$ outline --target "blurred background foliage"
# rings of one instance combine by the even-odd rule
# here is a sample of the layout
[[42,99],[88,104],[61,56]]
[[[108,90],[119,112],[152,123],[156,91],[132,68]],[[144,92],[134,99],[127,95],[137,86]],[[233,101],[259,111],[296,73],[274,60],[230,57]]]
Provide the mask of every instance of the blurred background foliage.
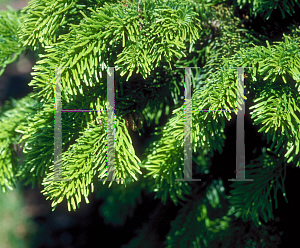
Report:
[[20,184],[14,191],[7,193],[0,193],[0,232],[1,248],[26,248],[34,246],[33,241],[34,236],[36,233],[38,228],[36,224],[32,219],[27,208],[26,202],[24,201],[24,197],[21,189],[20,191]]

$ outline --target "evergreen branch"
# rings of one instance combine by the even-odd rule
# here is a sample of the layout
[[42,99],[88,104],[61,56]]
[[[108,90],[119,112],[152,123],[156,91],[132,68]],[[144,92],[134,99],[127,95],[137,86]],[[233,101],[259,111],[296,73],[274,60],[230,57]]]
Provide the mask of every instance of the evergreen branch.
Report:
[[[52,200],[53,211],[55,209],[57,204],[61,202],[66,196],[69,212],[71,209],[76,210],[76,206],[78,207],[81,200],[81,194],[85,197],[87,204],[89,192],[93,192],[94,188],[93,178],[98,170],[100,180],[106,177],[106,144],[105,133],[102,127],[97,127],[92,123],[88,123],[88,127],[83,131],[81,136],[70,147],[67,151],[63,153],[62,177],[72,181],[54,182],[48,182],[44,181],[43,184],[46,185],[43,191],[48,199]],[[140,162],[138,158],[134,153],[129,134],[125,126],[125,121],[121,122],[117,117],[116,124],[116,138],[119,142],[116,145],[116,152],[115,169],[113,179],[119,181],[123,179],[126,187],[126,181],[130,178],[137,180],[135,173],[141,173],[137,162]],[[46,177],[49,181],[54,176],[55,172],[49,172]],[[54,165],[50,165],[50,170],[53,170]],[[113,181],[111,181],[109,187],[111,186]],[[77,187],[77,191],[73,190]],[[103,181],[105,183],[107,179]]]
[[224,192],[224,188],[222,184],[222,180],[217,181],[215,180],[208,186],[206,196],[205,194],[205,190],[201,192],[201,194],[196,197],[194,196],[193,200],[189,200],[179,212],[175,220],[171,224],[171,229],[167,236],[165,243],[167,248],[178,247],[217,247],[221,241],[219,233],[229,228],[230,218],[226,216],[226,208],[228,205]]
[[28,96],[18,101],[14,100],[12,102],[12,106],[13,108],[6,111],[1,115],[0,120],[0,131],[1,129],[0,138],[0,152],[1,156],[0,165],[0,182],[3,193],[8,189],[12,190],[12,187],[16,187],[16,173],[18,165],[18,160],[14,145],[17,145],[19,142],[20,136],[16,129],[20,123],[24,122],[28,117],[28,116],[32,115],[35,110],[36,106],[36,101]]
[[19,28],[21,15],[17,11],[13,10],[10,6],[8,6],[9,10],[7,11],[0,11],[0,70],[0,76],[2,75],[7,65],[15,61],[22,52],[23,52],[24,48],[19,38],[17,33]]
[[77,12],[82,11],[85,13],[90,12],[86,9],[89,7],[100,6],[104,5],[104,1],[89,0],[85,1],[77,0],[55,0],[51,1],[43,0],[31,0],[27,6],[23,8],[21,12],[23,13],[19,34],[20,39],[22,40],[25,46],[30,46],[35,50],[38,44],[39,47],[50,46],[56,43],[60,36],[69,32],[69,28],[68,25],[73,24],[78,24],[81,19]]
[[[298,106],[299,97],[291,87],[285,86],[281,85],[272,85],[261,92],[262,97],[254,101],[259,103],[250,108],[255,110],[251,114],[255,124],[260,124],[262,127],[257,131],[266,133],[268,143],[272,138],[272,142],[271,150],[277,142],[275,152],[278,152],[279,157],[282,153],[285,147],[287,151],[285,155],[287,163],[293,161],[297,162],[296,166],[299,166],[299,162],[295,158],[299,153],[299,136],[300,120],[299,122],[300,114],[300,109]],[[281,148],[281,151],[277,151]]]
[[272,224],[255,227],[253,221],[244,221],[240,218],[235,219],[230,216],[234,213],[234,208],[230,207],[228,200],[229,197],[225,195],[222,180],[214,180],[205,190],[201,191],[200,195],[194,196],[192,200],[187,201],[185,205],[179,212],[176,218],[171,224],[171,229],[168,234],[165,243],[167,248],[178,247],[222,247],[226,248],[235,247],[279,247],[280,239],[278,236],[278,231]]
[[[250,63],[254,67],[258,65],[258,71],[261,71],[262,63],[263,58],[269,56],[263,52],[267,49],[254,47],[254,48],[243,49],[232,57],[227,59],[223,57],[224,65],[221,69],[210,76],[209,80],[201,90],[196,91],[192,98],[194,103],[195,109],[201,110],[206,109],[214,110],[227,109],[236,109],[236,84],[234,78],[233,70],[228,67],[249,66]],[[175,195],[173,188],[177,190],[179,186],[173,186],[174,177],[181,178],[180,172],[176,175],[178,172],[177,165],[173,160],[180,162],[177,158],[179,151],[173,151],[176,146],[176,138],[182,147],[183,131],[183,115],[183,109],[182,107],[173,112],[181,111],[177,116],[170,119],[166,126],[164,131],[162,132],[163,136],[156,146],[152,144],[153,154],[147,156],[144,167],[151,171],[147,175],[156,178],[154,189],[159,192],[157,196],[161,196],[164,203],[169,190],[170,195],[175,204],[177,203],[177,196],[182,199],[180,189]],[[222,148],[222,132],[219,126],[213,120],[212,125],[200,124],[209,116],[215,120],[217,113],[203,113],[196,115],[195,122],[192,133],[195,143],[195,150],[198,143],[208,148],[210,145],[221,152]],[[294,112],[298,108],[295,100],[291,98],[289,104],[288,108],[295,120],[294,125],[289,122],[286,123],[286,128],[289,124],[290,134],[289,140],[294,139],[295,143],[294,147],[290,144],[287,156],[296,148],[294,156],[298,154],[299,141],[297,133],[299,126],[298,117]],[[284,44],[289,52],[291,47],[298,48],[298,45],[290,39],[285,38]],[[286,52],[283,59],[288,57],[287,66],[281,67],[285,71],[292,60],[291,53]],[[225,115],[229,121],[231,117],[227,112],[221,112],[218,116]],[[204,127],[211,127],[214,134],[212,137],[207,128],[200,130]],[[277,63],[271,63],[269,70],[272,70],[272,66],[277,67]],[[253,50],[265,55],[257,54],[253,57]],[[222,122],[223,128],[225,124],[223,118],[219,118]],[[271,87],[266,87],[268,92],[272,92]],[[277,61],[279,57],[270,57]],[[277,138],[273,134],[273,142]],[[182,131],[177,130],[181,125]],[[290,85],[295,87],[297,85],[292,83]],[[202,135],[197,136],[196,131]],[[273,49],[279,49],[276,45]],[[288,161],[289,162],[292,160],[291,156]],[[266,122],[265,117],[261,118]],[[282,115],[288,115],[282,112]],[[160,159],[165,156],[165,159]],[[255,69],[253,74],[255,75]]]
[[[168,57],[175,54],[178,54],[180,47],[185,48],[179,38],[182,32],[186,32],[186,36],[194,39],[198,37],[196,27],[191,29],[187,29],[187,25],[191,25],[194,18],[195,13],[189,8],[184,15],[179,13],[181,23],[176,24],[176,29],[174,28],[174,20],[172,26],[168,21],[171,14],[181,12],[164,5],[169,11],[163,13],[163,18],[154,26],[145,21],[145,28],[141,32],[151,33],[151,37],[144,39],[138,29],[133,28],[139,25],[138,11],[132,8],[126,10],[123,5],[117,4],[107,4],[96,10],[91,9],[90,18],[82,11],[83,19],[79,25],[71,24],[72,30],[65,35],[61,35],[61,41],[46,47],[46,51],[45,58],[39,61],[38,64],[47,64],[53,67],[57,67],[63,50],[66,60],[61,61],[63,86],[68,86],[67,91],[71,94],[77,94],[81,79],[87,85],[95,84],[88,81],[86,76],[95,77],[97,82],[99,82],[98,76],[95,72],[98,66],[102,66],[102,71],[109,64],[117,64],[122,60],[130,61],[131,65],[123,69],[121,76],[130,69],[129,77],[136,68],[145,78],[145,73],[150,72],[149,66],[159,57],[164,53]],[[42,66],[36,66],[34,69],[39,73],[29,85],[36,87],[39,81],[38,87],[43,88],[43,91],[38,94],[46,100],[53,97],[43,75],[45,72],[50,73]],[[168,32],[172,29],[175,33],[171,40],[165,39],[163,33],[157,33],[161,24],[169,26]],[[121,49],[119,38],[123,35],[123,48],[125,45],[125,40],[128,40],[126,47],[119,55],[115,52]],[[159,13],[160,10],[149,4],[152,9],[145,9],[144,14],[152,11]],[[138,51],[143,51],[142,60],[136,60]],[[114,60],[120,55],[119,62]],[[134,68],[128,69],[132,64]],[[102,78],[102,73],[100,70],[100,78]],[[143,48],[136,51],[137,47]],[[156,47],[153,44],[161,44]],[[177,48],[173,48],[174,44]],[[147,60],[149,64],[147,68]],[[138,67],[142,64],[142,68]],[[171,17],[175,20],[177,18]],[[70,67],[69,69],[63,67]]]
[[[252,220],[257,227],[262,224],[259,220],[260,216],[266,222],[274,218],[272,211],[272,207],[271,190],[273,189],[274,193],[275,203],[277,209],[277,192],[278,188],[281,188],[286,201],[287,202],[284,186],[284,182],[286,175],[286,165],[282,166],[283,160],[281,159],[277,159],[275,153],[271,156],[266,154],[265,150],[263,150],[263,154],[257,159],[251,162],[246,171],[246,178],[253,178],[255,182],[235,182],[230,186],[235,189],[230,191],[229,203],[230,203],[234,210],[235,216],[237,217],[241,216],[243,221]],[[283,176],[282,175],[283,169],[285,172]],[[278,181],[281,177],[281,183]]]
[[[215,82],[221,79],[221,82],[226,82],[225,85],[230,84],[230,74],[229,67],[242,67],[252,65],[253,70],[249,70],[253,80],[259,82],[248,88],[255,92],[255,94],[261,96],[254,101],[263,100],[251,108],[257,109],[252,113],[252,118],[256,119],[254,124],[265,124],[258,132],[266,131],[268,141],[273,140],[272,148],[278,140],[279,142],[276,151],[281,147],[282,149],[279,154],[281,154],[284,148],[288,148],[286,155],[288,164],[291,160],[298,161],[295,157],[299,152],[299,139],[298,135],[300,114],[299,116],[299,77],[296,73],[300,70],[299,57],[300,54],[298,41],[285,35],[284,41],[272,46],[267,43],[268,48],[257,46],[246,49],[242,49],[230,58],[223,58],[224,67],[219,70],[221,71],[210,75],[209,80]],[[233,88],[223,94],[215,85],[212,89],[207,86],[212,97],[216,91],[215,97],[208,98],[204,103],[212,100],[216,101],[219,97],[219,102],[226,102],[225,97],[229,103],[233,104],[234,100],[233,93],[237,91]],[[280,132],[280,128],[284,132],[289,143],[288,147],[282,144],[284,138]],[[223,84],[222,89],[227,88]],[[213,107],[220,107],[220,104]],[[281,136],[279,140],[277,135]],[[281,78],[277,77],[281,74]]]
[[[155,198],[160,197],[163,203],[165,203],[168,193],[175,204],[178,204],[178,199],[185,200],[183,194],[189,194],[189,185],[185,182],[175,182],[174,184],[175,179],[183,179],[183,172],[181,168],[183,157],[183,151],[184,127],[183,129],[184,115],[183,107],[173,111],[176,115],[169,120],[163,130],[154,134],[163,136],[158,142],[154,142],[146,149],[146,153],[153,153],[147,155],[147,159],[143,163],[142,167],[146,168],[150,172],[145,176],[151,176],[156,179],[152,189],[156,192],[158,192]],[[192,135],[194,142],[194,152],[198,151],[201,154],[205,154],[208,150],[213,156],[213,150],[217,149],[221,154],[225,136],[223,133],[225,123],[223,119],[221,126],[219,122],[214,121],[215,117],[211,116],[211,112],[197,115],[195,123],[193,126]],[[212,125],[207,125],[210,121]]]
[[[53,163],[54,135],[54,115],[53,102],[49,103],[45,103],[41,109],[35,115],[24,122],[17,128],[17,132],[24,134],[20,142],[25,143],[23,151],[26,155],[24,160],[19,167],[18,175],[22,179],[26,179],[26,184],[31,183],[33,185],[36,183],[40,184],[48,169],[51,163]],[[102,114],[88,113],[64,112],[62,115],[62,144],[65,151],[75,141],[78,136],[78,132],[83,130],[83,128],[87,126],[87,122],[91,122],[96,123],[96,118],[102,119],[104,118]],[[66,103],[66,99],[63,97],[62,102],[66,109],[85,109],[89,108],[94,109],[104,109],[105,104],[103,102],[103,90],[100,88],[97,89],[93,88],[86,92],[84,101],[80,98],[76,97],[69,99],[70,103]],[[37,143],[36,140],[40,140]]]
[[17,176],[22,180],[26,180],[25,185],[31,183],[33,187],[36,183],[40,184],[42,182],[43,178],[47,172],[48,168],[53,161],[54,138],[54,112],[53,103],[51,104],[48,103],[43,106],[40,111],[36,110],[35,115],[30,116],[17,127],[16,132],[23,134],[20,142],[24,143],[23,148],[23,153],[24,159],[18,168]]
[[295,3],[300,7],[298,0],[248,0],[244,1],[240,0],[235,0],[233,5],[238,5],[241,9],[244,5],[249,4],[250,4],[250,15],[254,15],[255,17],[258,13],[262,16],[267,20],[269,19],[274,9],[279,8],[281,12],[283,20],[285,17],[285,13],[288,13],[291,17],[293,12],[294,14],[295,12],[294,8],[295,4]]

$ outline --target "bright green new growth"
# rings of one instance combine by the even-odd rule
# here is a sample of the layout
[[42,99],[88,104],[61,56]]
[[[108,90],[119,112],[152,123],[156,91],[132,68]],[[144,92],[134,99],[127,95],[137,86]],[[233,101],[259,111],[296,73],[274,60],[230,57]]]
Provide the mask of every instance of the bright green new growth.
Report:
[[[14,186],[17,177],[27,183],[46,185],[42,192],[52,201],[53,210],[66,197],[69,210],[76,210],[83,196],[87,203],[89,194],[94,191],[94,181],[106,178],[106,122],[105,113],[62,113],[63,143],[63,159],[62,176],[72,181],[50,182],[45,180],[53,178],[54,120],[54,67],[62,67],[62,109],[106,109],[106,67],[113,66],[123,67],[115,70],[116,104],[115,128],[116,132],[115,179],[125,179],[124,184],[133,187],[137,180],[146,180],[138,175],[147,170],[147,185],[164,203],[169,195],[176,205],[192,195],[191,186],[188,182],[174,182],[183,177],[184,103],[177,98],[184,83],[184,69],[175,69],[175,67],[197,66],[199,62],[206,66],[202,69],[192,69],[193,94],[192,99],[193,109],[237,109],[236,90],[237,72],[232,67],[254,67],[245,71],[249,76],[249,84],[245,84],[246,94],[253,92],[256,97],[251,117],[272,144],[268,150],[275,156],[269,157],[265,153],[252,164],[246,166],[246,178],[253,178],[255,183],[235,182],[227,203],[219,205],[218,194],[223,194],[220,186],[212,195],[207,191],[207,200],[188,201],[186,206],[176,220],[167,240],[167,247],[178,247],[176,239],[182,240],[180,247],[187,247],[187,242],[196,247],[208,247],[218,231],[227,229],[232,215],[241,216],[243,221],[252,220],[256,226],[261,226],[260,217],[265,221],[273,220],[271,193],[273,188],[276,203],[276,191],[280,185],[285,197],[283,172],[289,162],[299,166],[300,112],[300,73],[299,29],[294,29],[294,35],[285,35],[282,41],[271,45],[266,40],[266,45],[253,36],[250,32],[242,28],[240,21],[232,16],[232,9],[205,1],[159,1],[149,0],[124,4],[116,1],[50,1],[33,0],[22,12],[20,17],[12,11],[0,12],[0,26],[12,25],[13,35],[6,28],[0,35],[0,62],[2,68],[13,61],[9,57],[14,53],[18,55],[27,48],[39,49],[40,58],[34,68],[34,77],[30,84],[37,90],[35,94],[15,102],[13,108],[4,112],[0,117],[0,153],[4,159],[0,164],[0,181],[3,191]],[[194,111],[192,135],[197,164],[197,171],[209,170],[206,162],[217,149],[221,154],[225,138],[224,131],[226,119],[230,120],[233,116],[227,112],[210,112]],[[174,105],[173,115],[163,127],[157,129],[160,139],[151,143],[147,150],[147,157],[143,162],[137,157],[122,115],[142,112],[146,123],[157,122],[163,113],[168,114],[172,101]],[[191,222],[198,227],[196,233],[175,232],[183,227],[180,218],[185,218],[189,204],[192,209],[190,213]],[[24,146],[25,160],[20,164],[16,161],[12,144],[21,142]],[[208,201],[211,206],[209,211],[222,206],[229,207],[229,211],[222,211],[215,219],[207,217]],[[100,118],[104,126],[97,125]],[[149,86],[154,87],[147,92]]]
[[[9,6],[10,11],[5,12],[1,11],[0,12],[0,70],[0,75],[2,75],[7,65],[15,61],[18,57],[23,51],[22,46],[22,44],[17,33],[17,30],[20,23],[19,19],[20,15]],[[13,56],[11,55],[16,54]]]

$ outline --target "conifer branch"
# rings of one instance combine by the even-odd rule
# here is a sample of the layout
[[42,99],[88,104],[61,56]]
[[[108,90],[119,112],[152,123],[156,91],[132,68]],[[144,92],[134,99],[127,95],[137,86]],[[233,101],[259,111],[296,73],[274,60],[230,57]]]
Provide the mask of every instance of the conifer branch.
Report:
[[0,76],[2,75],[7,65],[15,61],[18,57],[24,50],[22,43],[18,35],[18,31],[20,24],[20,20],[21,16],[18,12],[14,10],[9,6],[9,11],[0,11]]
[[37,102],[29,96],[27,96],[18,101],[14,100],[12,102],[12,108],[4,112],[0,117],[0,152],[1,156],[0,165],[0,182],[3,193],[8,189],[12,190],[16,186],[17,178],[18,158],[14,146],[20,143],[20,133],[18,133],[18,129],[19,125],[25,122],[32,115],[33,115],[37,108]]

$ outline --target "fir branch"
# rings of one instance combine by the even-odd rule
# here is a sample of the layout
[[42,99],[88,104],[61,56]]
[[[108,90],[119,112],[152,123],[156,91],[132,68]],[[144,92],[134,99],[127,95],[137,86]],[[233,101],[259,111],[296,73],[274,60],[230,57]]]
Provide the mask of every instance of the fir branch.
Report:
[[30,116],[27,120],[22,122],[16,129],[17,132],[23,134],[20,142],[24,143],[23,148],[23,153],[24,159],[18,167],[18,171],[17,175],[20,180],[26,180],[25,183],[26,184],[32,183],[32,188],[36,183],[40,184],[42,181],[46,173],[48,168],[53,161],[53,157],[54,141],[53,137],[54,133],[54,114],[53,103],[44,105],[39,111],[36,110],[35,114]]
[[27,96],[18,101],[14,100],[12,102],[12,108],[2,113],[0,120],[0,152],[1,156],[0,165],[0,182],[3,193],[8,189],[12,190],[16,186],[18,162],[18,158],[15,150],[14,149],[14,145],[18,144],[20,139],[20,135],[16,130],[19,125],[23,122],[31,115],[35,112],[37,102],[29,96]]
[[291,17],[293,12],[294,14],[295,12],[294,8],[296,3],[300,8],[300,5],[297,0],[246,0],[248,1],[235,0],[234,3],[235,6],[239,6],[241,10],[246,4],[250,4],[250,15],[256,16],[258,13],[262,16],[267,20],[269,19],[273,11],[278,7],[280,10],[282,15],[282,19],[284,19],[287,12]]
[[[246,171],[246,178],[254,178],[254,182],[235,182],[230,186],[235,189],[230,191],[229,201],[233,210],[231,214],[235,214],[236,217],[241,217],[243,221],[252,220],[257,227],[262,225],[260,218],[262,218],[265,223],[274,218],[272,211],[272,207],[271,190],[273,189],[275,201],[275,206],[277,209],[277,190],[281,187],[285,200],[287,201],[284,185],[284,181],[286,176],[286,165],[282,165],[284,160],[276,158],[276,154],[274,152],[271,156],[266,154],[265,150],[263,150],[263,154],[258,158],[251,162]],[[281,174],[284,169],[284,175]],[[280,178],[282,182],[279,182]]]
[[[69,32],[69,24],[77,24],[82,20],[78,14],[80,10],[85,13],[89,13],[88,7],[103,6],[104,1],[89,0],[85,1],[79,0],[55,0],[51,1],[43,0],[33,0],[28,3],[28,5],[22,9],[21,13],[23,14],[20,27],[19,34],[20,39],[22,40],[25,46],[31,47],[35,50],[38,44],[41,52],[41,47],[50,46],[56,43],[60,36]],[[113,0],[112,2],[117,2]]]
[[[105,152],[107,140],[105,137],[107,135],[104,131],[102,127],[96,126],[92,123],[88,123],[87,128],[83,131],[81,136],[76,141],[76,143],[72,144],[68,150],[62,154],[62,177],[66,179],[70,179],[70,181],[66,181],[58,182],[54,181],[50,182],[44,181],[45,188],[42,192],[46,195],[48,199],[52,200],[53,211],[55,209],[57,204],[61,202],[66,196],[69,212],[71,209],[76,210],[76,206],[78,207],[81,200],[81,194],[85,197],[86,202],[88,203],[88,194],[94,190],[93,179],[98,171],[99,173],[99,179],[103,179],[105,184],[107,179],[104,179],[107,175],[106,160],[106,152]],[[115,168],[113,180],[123,183],[122,179],[123,179],[126,187],[126,181],[131,178],[137,180],[135,173],[141,173],[137,162],[141,162],[135,154],[129,135],[125,126],[125,121],[120,121],[117,117],[116,124],[116,131],[115,136],[118,141],[116,145],[116,153]],[[48,172],[45,180],[53,179],[53,177],[55,172]],[[49,169],[53,171],[54,165],[51,165]],[[113,181],[111,181],[109,187],[112,185]],[[77,187],[77,191],[73,190]]]
[[[184,115],[183,106],[172,112],[177,114],[169,120],[163,130],[155,133],[157,135],[162,135],[162,137],[158,142],[154,142],[146,149],[147,158],[140,167],[146,168],[149,172],[146,176],[150,176],[154,178],[156,182],[152,185],[152,189],[156,192],[158,192],[155,198],[160,197],[164,204],[169,193],[173,203],[178,204],[178,199],[185,200],[183,194],[190,194],[190,186],[185,182],[175,182],[175,179],[183,179],[183,172],[181,167],[183,163],[183,149],[184,129],[183,125],[184,119]],[[200,155],[209,151],[213,156],[213,150],[217,149],[221,154],[225,136],[224,136],[223,132],[225,121],[219,122],[212,119],[216,119],[209,113],[195,115],[195,121],[193,126],[192,135],[194,142],[194,152],[198,151]],[[211,125],[206,124],[211,122]]]
[[205,194],[205,190],[191,200],[189,200],[179,212],[175,220],[171,224],[171,229],[167,236],[165,243],[167,248],[178,247],[217,247],[222,241],[219,234],[221,232],[228,229],[231,218],[226,216],[226,208],[228,205],[224,192],[224,188],[222,184],[222,180],[217,181],[215,180],[208,186],[206,196]]
[[[230,67],[244,67],[252,64],[255,69],[258,65],[258,69],[251,71],[252,75],[256,75],[256,70],[261,72],[264,65],[264,58],[269,58],[267,70],[263,71],[267,72],[274,78],[283,71],[289,71],[289,75],[295,75],[298,64],[293,62],[291,54],[292,49],[299,49],[298,44],[291,38],[285,37],[285,40],[277,45],[268,48],[277,51],[281,50],[281,57],[269,56],[264,52],[268,49],[258,47],[242,49],[230,58],[223,58],[224,64],[221,68],[210,76],[205,85],[201,89],[197,89],[193,96],[194,109],[203,110],[203,109],[218,110],[228,110],[237,108],[236,101],[237,101],[235,92],[237,92],[236,77],[233,71]],[[178,115],[170,119],[163,132],[163,136],[156,146],[152,144],[153,154],[148,156],[144,166],[150,170],[147,176],[153,176],[156,180],[154,189],[159,192],[157,196],[163,196],[162,201],[165,202],[168,190],[173,201],[177,203],[176,197],[181,195],[181,191],[178,190],[178,186],[173,186],[172,181],[174,177],[178,178],[182,177],[181,173],[178,174],[177,164],[171,158],[180,163],[180,160],[175,159],[179,151],[173,152],[177,139],[182,149],[183,143],[183,122],[183,108],[181,107],[172,113],[180,111]],[[298,106],[298,99],[295,87],[297,87],[297,82],[290,81],[289,85],[295,90],[291,91],[287,88],[291,98],[287,101],[287,95],[283,94],[283,99],[277,98],[288,111],[280,111],[267,127],[269,141],[271,136],[275,143],[277,138],[276,132],[278,125],[274,126],[281,117],[281,127],[289,130],[288,135],[289,145],[282,148],[287,148],[286,158],[288,157],[287,162],[296,161],[298,166],[299,162],[295,157],[299,152],[299,137],[298,139],[299,127]],[[204,145],[207,149],[211,148],[218,149],[220,153],[222,149],[222,130],[215,121],[210,125],[202,122],[207,118],[212,116],[214,120],[218,117],[224,127],[225,123],[221,116],[225,116],[229,121],[231,117],[228,112],[218,112],[195,114],[193,118],[196,124],[193,127],[192,134],[195,144],[194,150],[198,145],[200,150]],[[260,116],[258,122],[263,124],[267,122],[270,115],[270,109],[273,105],[278,107],[278,102],[272,104],[267,107],[262,107],[266,113]],[[264,91],[273,94],[275,85],[271,86],[267,84]],[[280,70],[278,70],[279,59],[285,61],[286,65],[284,66],[280,63]],[[173,193],[173,187],[177,190],[177,194]],[[176,131],[181,126],[182,132]],[[210,127],[214,135],[211,137]],[[162,155],[167,159],[161,160]],[[298,56],[298,50],[296,50],[296,56]],[[270,100],[270,94],[266,97]],[[274,67],[278,69],[275,73]],[[294,120],[290,121],[292,115]],[[283,105],[285,101],[288,105]],[[279,143],[278,147],[283,143]]]
[[21,22],[20,20],[21,16],[18,12],[14,10],[8,5],[9,11],[0,11],[0,70],[0,76],[2,75],[7,65],[15,61],[18,57],[24,50],[24,46],[18,36],[18,30]]

